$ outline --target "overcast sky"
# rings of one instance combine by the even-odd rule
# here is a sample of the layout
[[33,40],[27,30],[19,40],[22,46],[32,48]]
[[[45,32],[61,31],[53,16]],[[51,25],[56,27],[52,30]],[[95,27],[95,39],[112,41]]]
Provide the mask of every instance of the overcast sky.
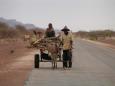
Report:
[[0,17],[3,17],[9,19],[15,19],[24,23],[31,23],[36,25],[37,26],[45,28],[46,28],[49,22],[53,23],[54,28],[58,29],[62,29],[66,24],[72,31],[84,30],[88,30],[105,29],[111,29],[115,30],[115,0],[0,0]]

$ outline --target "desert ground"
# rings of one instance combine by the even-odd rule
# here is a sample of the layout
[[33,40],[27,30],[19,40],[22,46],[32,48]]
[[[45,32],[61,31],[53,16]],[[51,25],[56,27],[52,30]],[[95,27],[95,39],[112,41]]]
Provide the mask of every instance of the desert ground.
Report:
[[[29,44],[28,43],[21,40],[1,40],[0,43],[0,86],[23,86],[24,82],[27,78],[29,71],[31,71],[32,67],[31,66],[33,61],[32,57],[31,53],[32,51],[33,53],[34,49],[28,49],[27,47]],[[27,55],[31,55],[29,56]]]

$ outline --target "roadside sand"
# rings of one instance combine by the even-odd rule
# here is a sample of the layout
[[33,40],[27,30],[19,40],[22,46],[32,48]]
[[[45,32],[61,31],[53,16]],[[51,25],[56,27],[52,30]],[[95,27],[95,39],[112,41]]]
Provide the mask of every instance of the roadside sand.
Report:
[[12,42],[13,41],[9,42],[0,43],[0,86],[22,86],[24,85],[24,81],[26,80],[29,73],[32,69],[33,62],[34,50],[35,49],[29,49],[25,46],[27,46],[27,42],[22,41],[18,41]]
[[103,41],[104,42],[100,41],[95,41],[84,39],[82,39],[96,44],[97,44],[108,47],[115,49],[115,45],[112,43],[105,42]]
[[29,74],[33,67],[32,68],[33,64],[33,59],[35,52],[34,50],[33,52],[32,52],[25,56],[23,56],[19,58],[17,58],[11,63],[6,64],[5,66],[0,69],[0,86],[24,86],[24,82],[27,78]]

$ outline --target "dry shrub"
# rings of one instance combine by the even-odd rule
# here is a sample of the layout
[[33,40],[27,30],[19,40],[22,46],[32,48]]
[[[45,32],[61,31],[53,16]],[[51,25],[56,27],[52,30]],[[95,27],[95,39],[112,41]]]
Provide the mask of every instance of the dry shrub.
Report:
[[111,37],[115,37],[115,31],[109,30],[98,30],[94,31],[89,31],[91,32],[84,31],[80,31],[76,33],[77,38],[78,36],[84,38],[88,38],[92,40],[98,40],[98,38],[101,38],[99,37],[106,39],[104,38]]

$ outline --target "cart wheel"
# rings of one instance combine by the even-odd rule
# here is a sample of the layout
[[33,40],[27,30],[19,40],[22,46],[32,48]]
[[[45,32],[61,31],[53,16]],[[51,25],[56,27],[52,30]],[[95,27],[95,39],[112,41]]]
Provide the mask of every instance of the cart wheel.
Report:
[[39,68],[39,64],[40,62],[39,58],[39,54],[35,54],[34,61],[34,66],[35,68]]

